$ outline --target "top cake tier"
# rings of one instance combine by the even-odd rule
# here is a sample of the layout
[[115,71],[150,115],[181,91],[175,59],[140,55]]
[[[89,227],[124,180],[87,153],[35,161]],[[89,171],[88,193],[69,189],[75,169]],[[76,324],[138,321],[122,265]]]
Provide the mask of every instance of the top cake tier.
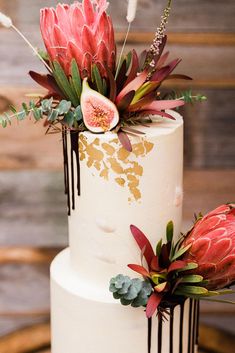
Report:
[[[111,277],[119,273],[129,274],[127,263],[140,263],[140,252],[130,232],[130,225],[133,224],[140,228],[148,237],[154,247],[159,239],[165,236],[165,230],[167,222],[173,220],[175,227],[175,237],[179,234],[181,226],[182,202],[183,137],[183,124],[182,117],[174,112],[170,112],[177,120],[165,119],[148,127],[137,127],[146,134],[135,136],[130,136],[133,151],[129,152],[122,147],[115,133],[95,134],[88,132],[79,133],[80,178],[81,192],[79,197],[75,192],[74,206],[69,217],[69,238],[71,250],[71,264],[83,280],[89,282],[107,291],[108,284]],[[77,183],[77,172],[73,173],[73,179],[69,170],[69,177],[70,191]],[[68,151],[70,147],[70,139],[68,139]],[[67,157],[71,158],[70,152]],[[73,158],[75,164],[77,159]]]

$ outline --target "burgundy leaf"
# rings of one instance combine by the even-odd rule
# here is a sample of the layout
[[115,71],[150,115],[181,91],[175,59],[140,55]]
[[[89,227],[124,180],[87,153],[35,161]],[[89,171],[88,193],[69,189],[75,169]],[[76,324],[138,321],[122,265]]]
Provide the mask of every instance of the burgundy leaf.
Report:
[[153,81],[161,82],[167,78],[170,74],[176,67],[181,61],[181,59],[175,59],[166,66],[161,68],[161,69],[156,71],[153,75],[150,80]]
[[141,71],[143,70],[147,55],[147,50],[144,50],[140,53],[139,58],[139,70]]
[[160,59],[163,52],[166,44],[167,42],[167,35],[166,35],[162,38],[162,42],[159,47],[159,53],[155,56],[154,60],[156,64],[157,64]]
[[142,71],[138,76],[122,89],[120,93],[119,93],[116,100],[117,105],[121,99],[129,92],[133,90],[136,91],[139,89],[146,80],[148,74],[147,71]]
[[128,264],[128,267],[134,271],[140,274],[145,277],[150,277],[150,275],[148,271],[142,266],[135,264]]
[[135,95],[135,91],[133,90],[131,91],[130,91],[123,97],[121,99],[117,104],[118,110],[123,111],[127,109],[131,103]]
[[126,74],[127,68],[126,60],[124,60],[121,66],[117,76],[116,78],[117,92],[118,94],[121,91],[125,83],[127,78]]
[[106,66],[105,69],[107,73],[109,82],[109,86],[110,90],[109,95],[109,99],[113,102],[114,102],[116,98],[117,90],[116,82],[112,73],[110,69]]
[[118,131],[118,138],[122,145],[128,152],[132,152],[132,146],[130,140],[128,136],[125,132],[121,131]]
[[144,256],[148,264],[149,268],[150,268],[153,257],[155,256],[152,246],[147,238],[140,229],[133,225],[131,225],[130,228],[132,234],[138,245],[141,251],[145,246],[145,249]]
[[29,74],[32,79],[40,85],[50,91],[54,91],[54,89],[48,81],[48,77],[51,75],[43,75],[33,71],[29,71]]
[[187,261],[177,260],[179,261],[173,261],[175,262],[171,263],[168,269],[168,273],[170,273],[170,272],[178,270],[183,268],[187,265]]
[[182,100],[176,99],[174,100],[156,100],[150,103],[143,106],[143,110],[162,110],[175,108],[181,106],[182,106],[186,103]]
[[159,261],[160,262],[160,266],[163,268],[165,268],[169,266],[169,253],[167,247],[167,245],[165,244],[162,245],[161,253]]
[[147,303],[146,312],[146,314],[147,318],[151,318],[157,309],[162,299],[162,295],[155,292],[150,296],[150,297]]
[[146,110],[148,109],[141,111],[141,115],[157,115],[168,118],[172,120],[175,120],[175,118],[169,114],[165,112],[163,112],[156,110]]
[[159,69],[164,65],[166,61],[169,56],[169,51],[168,51],[163,55],[161,56],[157,64],[157,69]]
[[128,72],[127,76],[128,77],[125,83],[124,87],[137,76],[137,74],[139,67],[139,62],[137,54],[135,50],[133,48],[132,53],[132,58],[131,67],[129,71],[128,69],[129,73]]
[[172,74],[165,78],[165,80],[178,79],[189,80],[193,80],[192,78],[186,75],[180,74]]
[[160,271],[159,262],[158,256],[154,256],[152,259],[151,264],[151,270],[156,271]]

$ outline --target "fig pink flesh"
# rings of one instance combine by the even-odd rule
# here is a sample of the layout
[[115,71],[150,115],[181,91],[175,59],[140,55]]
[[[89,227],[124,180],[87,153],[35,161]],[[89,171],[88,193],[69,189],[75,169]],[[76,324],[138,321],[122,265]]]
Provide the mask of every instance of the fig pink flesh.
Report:
[[114,116],[114,111],[108,107],[107,106],[103,107],[101,103],[100,105],[100,100],[93,96],[94,97],[88,98],[86,98],[86,108],[84,112],[85,119],[87,124],[91,127],[101,127],[104,131],[108,131],[113,120]]

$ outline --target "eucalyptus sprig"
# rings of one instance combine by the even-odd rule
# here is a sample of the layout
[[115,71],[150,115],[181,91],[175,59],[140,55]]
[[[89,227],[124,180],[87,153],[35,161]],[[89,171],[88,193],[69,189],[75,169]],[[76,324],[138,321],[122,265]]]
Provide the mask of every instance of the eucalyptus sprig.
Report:
[[70,128],[73,127],[78,128],[81,123],[83,118],[80,105],[73,109],[71,102],[66,100],[56,101],[52,98],[48,99],[44,99],[39,102],[41,103],[35,103],[34,101],[30,101],[29,104],[25,103],[22,103],[22,110],[17,111],[15,107],[11,106],[9,107],[13,114],[4,113],[4,115],[0,117],[0,124],[4,128],[11,124],[13,118],[17,120],[17,121],[21,121],[32,115],[36,122],[44,118],[50,125],[54,125],[60,123]]

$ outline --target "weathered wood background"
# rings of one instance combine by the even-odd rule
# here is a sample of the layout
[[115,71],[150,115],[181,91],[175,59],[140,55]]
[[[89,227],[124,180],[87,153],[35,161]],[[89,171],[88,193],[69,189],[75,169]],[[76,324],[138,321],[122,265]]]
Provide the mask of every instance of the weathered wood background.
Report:
[[[44,136],[44,127],[29,120],[19,125],[15,124],[7,130],[0,129],[0,247],[0,335],[29,324],[43,321],[48,317],[49,307],[49,279],[47,262],[58,249],[67,245],[66,201],[63,193],[61,141],[59,135]],[[235,0],[178,0],[173,2],[173,9],[169,24],[169,48],[172,58],[180,56],[183,60],[177,71],[191,75],[196,80],[189,86],[178,82],[178,88],[183,90],[192,87],[194,91],[207,95],[209,101],[198,105],[185,107],[183,111],[185,120],[185,165],[187,169],[185,176],[184,229],[190,226],[193,212],[206,211],[220,203],[234,200],[235,156],[234,140],[235,124],[235,67],[234,63],[235,51]],[[19,105],[26,93],[40,90],[27,75],[29,69],[42,71],[43,67],[16,34],[10,30],[0,28],[0,111],[6,110],[9,102]],[[0,0],[0,10],[10,15],[35,46],[42,47],[39,29],[39,8],[46,5],[53,6],[59,1]],[[132,27],[128,48],[135,46],[139,50],[149,45],[166,0],[140,0],[136,20]],[[203,315],[202,320],[234,332],[235,314],[233,307],[206,304],[202,306]],[[118,31],[117,40],[121,43],[126,27],[126,1],[110,0],[110,8],[115,27]],[[48,249],[47,255],[41,257],[41,252],[37,253],[37,247],[44,247]],[[18,246],[24,247],[24,252],[19,257]],[[35,262],[30,264],[25,258]]]

